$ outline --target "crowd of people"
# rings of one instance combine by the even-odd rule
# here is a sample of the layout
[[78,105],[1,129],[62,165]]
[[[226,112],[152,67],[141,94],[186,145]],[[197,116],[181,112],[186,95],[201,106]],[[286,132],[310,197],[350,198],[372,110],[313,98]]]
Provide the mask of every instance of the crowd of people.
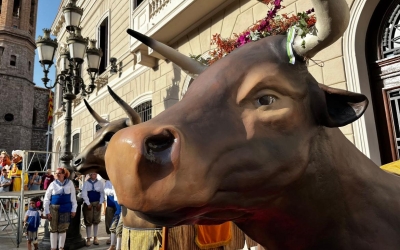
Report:
[[46,190],[43,201],[38,198],[31,199],[24,218],[24,222],[25,234],[27,238],[28,249],[31,250],[33,245],[34,249],[38,249],[37,234],[40,223],[40,219],[47,219],[49,223],[51,249],[64,249],[66,235],[71,219],[75,217],[77,206],[77,193],[83,200],[83,204],[82,209],[83,219],[86,229],[86,246],[95,245],[99,245],[98,234],[98,227],[101,220],[101,214],[105,215],[106,232],[111,236],[106,243],[111,245],[108,250],[121,250],[122,228],[122,219],[120,218],[121,208],[118,203],[114,188],[110,181],[105,181],[97,173],[92,173],[85,176],[78,175],[74,179],[70,179],[70,172],[65,168],[57,168],[54,173],[49,169],[44,173],[35,172],[29,175],[25,172],[24,185],[22,185],[21,180],[23,152],[20,150],[13,150],[11,158],[4,150],[0,154],[0,192],[20,191],[22,187],[26,190]]
[[[21,179],[22,169],[23,151],[19,150],[13,150],[11,156],[5,151],[0,152],[0,169],[1,173],[0,186],[0,192],[16,191],[20,191],[22,187],[21,183],[22,177]],[[25,173],[24,180],[24,190],[46,190],[47,188],[54,179],[50,169],[48,169],[46,173],[42,175],[37,171],[30,174]]]
[[110,236],[106,244],[110,244],[109,250],[121,250],[122,226],[122,221],[120,218],[121,209],[116,196],[115,191],[110,181],[105,181],[95,173],[91,173],[86,176],[81,188],[77,188],[73,181],[69,180],[70,172],[65,168],[57,168],[55,175],[55,180],[51,183],[46,191],[44,199],[44,213],[50,222],[50,228],[49,226],[50,235],[51,249],[64,249],[66,234],[71,218],[75,217],[77,208],[76,191],[80,191],[83,202],[82,210],[84,222],[86,229],[86,246],[95,245],[99,245],[98,234],[98,226],[101,221],[102,207],[105,202],[107,203],[105,215],[106,229]]

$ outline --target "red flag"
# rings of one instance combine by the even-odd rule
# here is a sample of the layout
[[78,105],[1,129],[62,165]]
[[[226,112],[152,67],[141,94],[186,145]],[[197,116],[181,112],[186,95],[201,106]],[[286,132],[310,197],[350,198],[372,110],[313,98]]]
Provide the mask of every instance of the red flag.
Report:
[[49,96],[48,111],[48,124],[50,125],[52,123],[53,115],[53,98],[51,90]]

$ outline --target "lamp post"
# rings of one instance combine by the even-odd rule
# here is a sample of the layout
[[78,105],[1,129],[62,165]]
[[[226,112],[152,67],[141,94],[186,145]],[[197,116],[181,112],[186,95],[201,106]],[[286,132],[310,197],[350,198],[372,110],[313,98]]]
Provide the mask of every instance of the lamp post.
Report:
[[[49,29],[43,29],[44,33],[43,37],[39,36],[36,42],[40,62],[43,68],[44,76],[42,80],[46,88],[51,89],[59,83],[65,102],[65,124],[63,140],[60,159],[62,167],[66,167],[72,173],[71,161],[73,158],[71,151],[71,133],[72,111],[72,103],[78,95],[85,96],[94,92],[95,86],[94,81],[97,75],[102,55],[102,50],[96,47],[96,40],[90,40],[81,36],[81,27],[79,27],[80,21],[84,10],[76,5],[76,0],[71,0],[63,9],[66,25],[66,29],[69,34],[67,41],[67,47],[61,48],[59,52],[60,58],[60,74],[57,75],[54,84],[49,84],[50,79],[48,77],[49,70],[53,63],[54,57],[58,44],[56,39],[51,39]],[[66,249],[76,249],[84,246],[85,242],[80,233],[80,208],[81,200],[78,204],[76,216],[71,222],[70,226],[67,232]],[[81,76],[81,70],[85,54],[88,67],[87,71],[90,76],[90,84],[86,86]],[[41,245],[41,249],[46,249],[49,241],[49,234],[46,233]]]

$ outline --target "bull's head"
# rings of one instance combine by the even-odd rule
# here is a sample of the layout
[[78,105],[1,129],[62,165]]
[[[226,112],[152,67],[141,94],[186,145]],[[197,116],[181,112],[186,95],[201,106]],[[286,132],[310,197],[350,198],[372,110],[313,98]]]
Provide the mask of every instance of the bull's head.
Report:
[[113,92],[111,88],[107,86],[110,94],[113,98],[127,114],[128,118],[123,118],[110,122],[103,118],[93,110],[86,100],[83,100],[89,112],[102,128],[96,132],[94,140],[74,159],[73,165],[77,172],[84,174],[92,172],[98,173],[104,178],[109,179],[106,170],[105,171],[104,157],[109,141],[116,132],[124,128],[140,123],[141,119],[137,112],[133,109],[117,95]]
[[[328,146],[320,144],[325,141],[329,128],[343,126],[359,118],[366,109],[368,101],[364,95],[343,91],[318,84],[308,71],[303,58],[312,56],[338,39],[347,27],[349,13],[346,0],[313,0],[317,18],[317,36],[307,35],[306,48],[302,48],[300,38],[294,42],[293,47],[298,60],[294,65],[288,63],[286,36],[274,36],[244,45],[208,68],[196,78],[182,100],[150,121],[120,131],[111,139],[106,155],[106,168],[117,192],[128,190],[118,199],[127,208],[139,211],[144,218],[155,223],[167,225],[217,223],[226,221],[267,220],[265,211],[273,212],[277,204],[286,202],[280,196],[297,181],[302,178],[310,165],[317,161],[316,157],[323,154]],[[128,33],[163,54],[158,42],[129,29]]]

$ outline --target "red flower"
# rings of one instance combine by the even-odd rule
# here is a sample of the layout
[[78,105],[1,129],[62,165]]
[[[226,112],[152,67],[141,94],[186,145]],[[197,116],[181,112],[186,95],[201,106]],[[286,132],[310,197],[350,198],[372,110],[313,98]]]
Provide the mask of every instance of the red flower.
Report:
[[302,19],[307,23],[307,27],[303,27],[302,29],[306,29],[305,32],[309,32],[307,29],[315,25],[316,21],[315,15],[310,15],[315,9],[311,9],[306,12],[300,13],[296,15],[291,14],[290,18],[287,14],[281,14],[281,18],[275,18],[278,10],[284,8],[281,4],[282,0],[257,0],[272,7],[268,12],[265,18],[258,21],[246,30],[239,34],[234,34],[233,38],[224,39],[218,34],[213,35],[211,42],[211,45],[216,45],[215,49],[209,52],[210,58],[208,62],[209,65],[230,53],[235,49],[246,44],[247,43],[267,36],[281,34],[285,34],[290,27],[297,24]]

